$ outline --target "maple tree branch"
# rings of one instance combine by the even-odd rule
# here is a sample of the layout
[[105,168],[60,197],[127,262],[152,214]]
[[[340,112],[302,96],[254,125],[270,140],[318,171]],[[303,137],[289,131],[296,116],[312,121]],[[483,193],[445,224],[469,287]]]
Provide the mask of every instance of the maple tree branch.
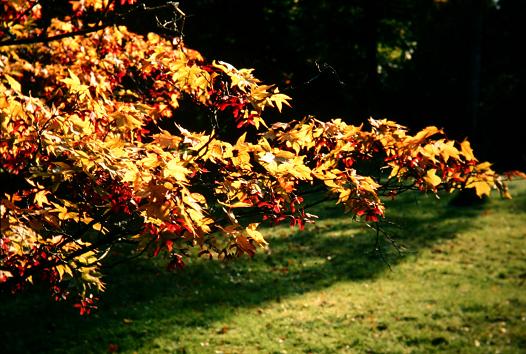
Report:
[[374,227],[370,226],[372,225],[367,224],[368,226],[375,229],[376,233],[376,238],[374,251],[379,255],[383,261],[388,267],[391,272],[392,270],[391,266],[386,257],[384,253],[380,247],[380,226],[378,222],[376,222]]
[[[210,134],[208,141],[196,151],[196,156],[197,156],[195,160],[199,160],[201,158],[207,153],[208,149],[208,147],[212,141],[216,138],[217,134],[217,133],[215,130],[211,136]],[[199,153],[203,152],[203,154],[202,155]],[[204,153],[203,151],[204,149]]]
[[135,255],[122,259],[110,264],[105,266],[105,268],[112,268],[116,266],[133,260],[138,258],[144,254],[150,247],[153,243],[155,238],[151,238],[145,246],[138,252]]
[[[6,46],[42,43],[48,43],[56,40],[83,35],[98,31],[110,26],[118,24],[125,21],[128,18],[140,15],[140,12],[148,12],[161,11],[167,9],[171,9],[174,15],[174,19],[168,23],[161,24],[157,18],[159,29],[165,32],[182,34],[182,30],[184,26],[184,20],[186,15],[180,10],[178,2],[168,2],[167,4],[155,7],[139,6],[134,7],[123,13],[116,12],[113,20],[104,24],[79,30],[52,36],[43,35],[34,37],[15,39],[0,41],[0,47]],[[103,19],[108,18],[109,10],[108,12],[110,2],[109,1],[104,13]],[[30,11],[39,2],[37,1],[28,9],[23,13]],[[176,25],[177,20],[182,22],[180,31]],[[167,24],[172,24],[174,28],[168,28]]]
[[[55,255],[59,254],[67,244],[73,243],[82,247],[71,252],[63,254],[61,257],[43,260],[36,266],[26,269],[22,275],[18,273],[16,267],[2,267],[0,270],[5,270],[11,272],[13,276],[6,281],[10,283],[16,283],[26,279],[35,274],[48,268],[52,268],[61,264],[66,264],[70,261],[83,254],[88,252],[97,250],[102,247],[114,245],[125,241],[127,236],[134,233],[121,228],[120,232],[112,232],[107,235],[90,244],[82,245],[78,244],[75,238],[62,232],[60,233],[68,237],[64,238],[64,242],[59,243]],[[86,268],[94,264],[87,264],[85,265],[80,265],[79,268]]]
[[112,25],[113,24],[104,24],[72,32],[65,33],[53,36],[42,36],[26,38],[9,40],[0,42],[0,47],[14,45],[19,45],[41,43],[47,43],[65,38],[71,37],[88,34],[94,32],[101,30]]
[[[80,249],[78,249],[60,258],[56,258],[49,260],[45,260],[41,261],[39,265],[26,269],[23,275],[17,274],[17,268],[14,267],[3,269],[11,272],[13,276],[7,280],[4,284],[9,283],[17,283],[28,278],[33,275],[47,268],[51,268],[67,262],[85,253],[96,250],[101,246],[114,244],[114,243],[119,241],[122,236],[121,234],[115,234],[110,237],[103,239],[98,242],[88,245]],[[84,268],[90,265],[81,265],[80,268]],[[64,247],[67,243],[61,246]]]

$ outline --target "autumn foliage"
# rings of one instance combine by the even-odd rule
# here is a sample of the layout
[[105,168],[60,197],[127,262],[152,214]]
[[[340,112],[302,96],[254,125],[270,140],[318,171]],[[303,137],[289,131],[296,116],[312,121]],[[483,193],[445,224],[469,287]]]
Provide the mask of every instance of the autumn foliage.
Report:
[[[166,254],[169,268],[182,268],[189,254],[222,259],[256,252],[257,248],[268,245],[258,229],[260,223],[289,223],[301,228],[316,217],[307,212],[304,197],[307,192],[322,190],[353,218],[370,223],[378,223],[386,215],[381,196],[394,197],[407,189],[433,193],[473,188],[479,196],[489,195],[495,187],[507,196],[505,186],[487,162],[478,162],[468,141],[449,141],[442,130],[430,126],[412,136],[406,128],[391,121],[370,119],[368,125],[350,125],[340,118],[324,122],[311,117],[266,125],[264,111],[291,106],[291,98],[254,77],[252,69],[238,69],[222,61],[207,61],[196,51],[185,47],[179,37],[166,38],[154,33],[139,36],[122,26],[92,21],[123,8],[136,9],[134,1],[73,0],[70,16],[54,18],[45,27],[40,23],[41,7],[36,1],[2,1],[0,7],[0,106],[0,174],[12,182],[1,196],[0,285],[14,292],[36,282],[48,284],[57,300],[73,295],[82,314],[93,306],[96,293],[105,290],[100,270],[106,256],[111,258],[112,248],[121,243],[135,244],[135,253]],[[210,130],[201,132],[188,131],[178,117],[179,104],[189,98],[210,116]],[[218,124],[231,126],[236,138],[223,138],[216,128]]]

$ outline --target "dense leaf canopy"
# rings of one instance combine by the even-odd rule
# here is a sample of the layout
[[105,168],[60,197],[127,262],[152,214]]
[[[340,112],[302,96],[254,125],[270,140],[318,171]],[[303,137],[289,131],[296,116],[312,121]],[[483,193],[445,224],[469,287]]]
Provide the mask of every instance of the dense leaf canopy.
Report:
[[[507,197],[506,187],[487,162],[478,162],[468,142],[449,141],[441,129],[429,126],[413,135],[404,127],[386,119],[370,119],[368,126],[355,126],[338,119],[323,122],[311,116],[267,126],[263,113],[291,105],[291,99],[275,86],[261,83],[250,69],[237,69],[226,62],[205,60],[200,53],[185,46],[180,37],[133,33],[109,20],[145,7],[129,1],[73,1],[69,14],[42,22],[41,5],[31,1],[2,1],[0,56],[0,175],[11,183],[1,197],[0,286],[15,291],[35,282],[47,283],[56,299],[77,296],[82,314],[93,306],[94,293],[105,289],[100,271],[103,260],[121,242],[136,245],[131,256],[147,253],[168,255],[169,269],[182,268],[189,254],[223,259],[253,253],[268,244],[258,230],[259,224],[287,222],[301,228],[316,217],[306,211],[305,193],[323,191],[355,219],[377,224],[386,214],[381,196],[393,196],[410,189],[434,193],[472,187],[480,197],[487,195],[496,187]],[[210,120],[210,129],[202,132],[188,131],[178,113],[181,104],[196,104]],[[231,126],[236,132],[222,138],[218,126]]]

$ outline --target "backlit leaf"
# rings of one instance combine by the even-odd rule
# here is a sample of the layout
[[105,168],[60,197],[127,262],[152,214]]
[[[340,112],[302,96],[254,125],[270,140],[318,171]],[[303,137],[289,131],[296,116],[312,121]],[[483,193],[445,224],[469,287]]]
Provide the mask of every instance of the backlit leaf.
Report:
[[176,180],[186,182],[187,180],[188,169],[186,169],[183,165],[182,167],[181,161],[175,160],[177,159],[173,159],[167,163],[165,168],[163,172],[165,178],[166,177],[174,177]]
[[434,187],[438,186],[441,182],[441,178],[436,175],[436,169],[432,169],[428,171],[427,170],[426,176],[423,177],[423,178],[428,184],[429,185],[434,188]]

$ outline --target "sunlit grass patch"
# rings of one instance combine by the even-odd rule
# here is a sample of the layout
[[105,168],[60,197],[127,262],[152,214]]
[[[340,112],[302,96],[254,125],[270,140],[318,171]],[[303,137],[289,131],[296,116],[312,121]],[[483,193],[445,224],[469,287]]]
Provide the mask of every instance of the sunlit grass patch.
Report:
[[0,317],[2,352],[102,353],[114,350],[124,353],[353,353],[373,352],[392,353],[487,353],[491,352],[518,353],[526,350],[526,182],[516,182],[510,187],[515,198],[509,201],[493,198],[484,204],[470,208],[449,206],[447,195],[438,201],[433,197],[408,195],[389,204],[389,217],[395,224],[384,226],[402,247],[401,254],[386,240],[377,243],[374,231],[340,214],[339,207],[321,205],[319,210],[323,217],[317,224],[307,226],[303,232],[287,227],[266,229],[265,234],[271,245],[270,251],[226,263],[198,260],[190,262],[184,271],[169,274],[155,261],[144,259],[107,270],[108,289],[101,302],[99,311],[85,319],[66,305],[53,303],[36,291],[14,298],[3,296]]

